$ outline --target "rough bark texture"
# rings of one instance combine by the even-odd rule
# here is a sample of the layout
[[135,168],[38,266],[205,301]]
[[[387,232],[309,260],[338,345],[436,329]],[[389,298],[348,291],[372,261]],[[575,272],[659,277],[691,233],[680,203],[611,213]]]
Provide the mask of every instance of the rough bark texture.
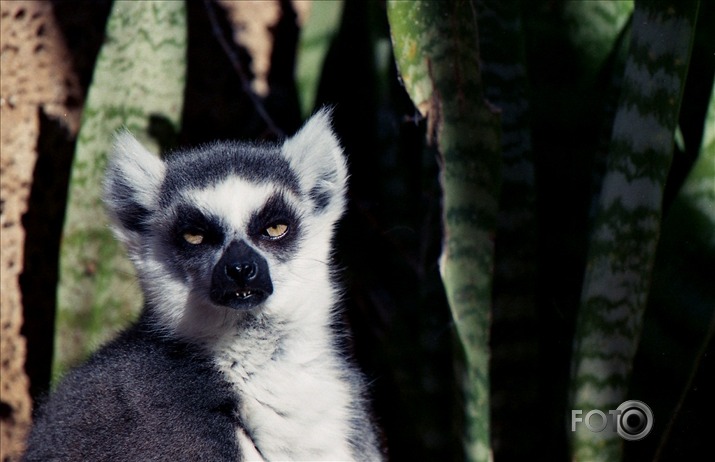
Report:
[[[46,391],[50,381],[58,268],[57,256],[64,213],[70,165],[78,132],[84,96],[93,74],[96,56],[103,39],[105,23],[111,4],[110,0],[72,1],[4,1],[0,2],[2,21],[0,42],[1,54],[0,133],[1,143],[0,208],[1,244],[0,365],[0,460],[18,460],[22,452],[25,435],[30,424],[32,399]],[[271,38],[251,39],[261,31],[272,32],[282,10],[292,4],[275,1],[267,2],[242,2],[240,19],[229,13],[227,29],[235,31],[235,41],[243,42],[258,44],[249,50],[253,61],[269,60],[274,52]],[[206,90],[202,104],[195,104],[182,116],[193,121],[198,117],[209,122],[210,126],[221,126],[205,107],[227,101],[227,87],[236,88],[235,83],[211,80],[212,85],[201,85],[198,91]],[[209,53],[202,47],[200,53],[213,61],[226,55],[216,47]],[[305,19],[308,4],[294,4],[299,23]],[[199,30],[194,31],[213,43],[216,39],[197,19]],[[201,2],[190,5],[197,16],[206,15],[205,7]],[[236,2],[220,1],[220,5],[235,14]],[[220,133],[199,127],[205,137],[220,138]],[[256,31],[257,17],[271,17]],[[231,125],[231,120],[221,113],[219,122]],[[197,88],[193,88],[190,100],[196,100]],[[204,70],[214,80],[217,74]],[[268,9],[275,10],[273,15],[266,15]],[[251,23],[250,31],[241,27]]]
[[[271,57],[273,50],[273,30],[277,25],[283,13],[283,8],[279,0],[237,2],[230,0],[219,0],[219,4],[225,9],[234,28],[233,38],[236,43],[244,46],[252,59],[251,68],[253,79],[251,83],[253,91],[263,98],[270,92],[270,86],[268,81],[271,68]],[[304,24],[310,12],[312,2],[300,1],[289,2],[297,15],[297,21],[299,25]]]
[[28,379],[24,369],[26,350],[25,338],[21,334],[23,319],[23,302],[20,289],[20,277],[23,271],[25,236],[23,221],[28,205],[35,166],[38,161],[38,145],[42,118],[51,119],[63,126],[70,133],[76,133],[79,119],[79,86],[62,37],[53,16],[52,6],[49,2],[18,1],[0,3],[1,28],[0,43],[1,78],[0,82],[0,148],[1,152],[0,195],[0,246],[2,250],[0,261],[0,394],[0,461],[19,460],[31,415],[31,403]]

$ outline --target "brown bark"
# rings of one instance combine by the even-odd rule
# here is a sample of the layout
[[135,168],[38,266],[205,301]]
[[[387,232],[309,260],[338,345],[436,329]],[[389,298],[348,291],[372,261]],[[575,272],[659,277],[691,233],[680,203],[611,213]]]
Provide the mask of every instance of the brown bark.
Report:
[[0,329],[0,461],[18,460],[22,452],[31,417],[31,401],[28,389],[29,383],[25,370],[26,344],[21,332],[23,320],[23,308],[19,279],[23,269],[25,234],[22,219],[27,210],[35,165],[38,159],[37,144],[40,133],[40,114],[58,121],[71,133],[76,135],[79,122],[79,86],[62,36],[56,24],[50,2],[24,1],[0,2],[0,192]]

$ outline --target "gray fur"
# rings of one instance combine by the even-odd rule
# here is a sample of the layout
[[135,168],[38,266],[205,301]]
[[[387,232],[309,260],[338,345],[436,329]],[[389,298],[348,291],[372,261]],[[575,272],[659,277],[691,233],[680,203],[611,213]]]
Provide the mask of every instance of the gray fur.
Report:
[[105,198],[117,237],[124,242],[137,269],[146,304],[139,320],[66,377],[39,410],[28,443],[25,461],[114,460],[218,461],[265,460],[380,460],[384,457],[368,407],[364,380],[335,342],[341,333],[332,331],[340,298],[330,267],[333,227],[344,212],[347,171],[341,148],[330,127],[329,112],[320,111],[293,137],[279,144],[217,143],[175,153],[162,160],[150,154],[127,132],[119,135],[107,172]]

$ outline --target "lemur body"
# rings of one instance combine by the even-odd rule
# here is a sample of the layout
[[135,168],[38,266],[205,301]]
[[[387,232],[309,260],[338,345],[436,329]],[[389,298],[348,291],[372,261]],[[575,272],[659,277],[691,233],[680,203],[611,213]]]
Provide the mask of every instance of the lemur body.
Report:
[[379,460],[383,457],[367,407],[363,379],[340,350],[335,315],[339,294],[330,267],[332,231],[344,210],[347,170],[341,148],[330,127],[329,113],[321,110],[298,133],[281,144],[216,143],[196,150],[172,153],[164,161],[147,152],[129,133],[119,135],[107,174],[105,198],[118,237],[126,244],[139,276],[145,298],[145,307],[138,322],[66,377],[39,411],[24,460],[207,460]]

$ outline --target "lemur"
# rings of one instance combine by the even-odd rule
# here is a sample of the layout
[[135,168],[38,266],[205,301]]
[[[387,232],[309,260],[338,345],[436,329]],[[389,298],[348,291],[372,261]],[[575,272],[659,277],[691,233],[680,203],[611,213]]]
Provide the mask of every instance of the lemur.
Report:
[[333,231],[346,206],[347,167],[345,157],[331,126],[330,110],[323,109],[310,118],[295,135],[280,143],[217,142],[195,149],[179,150],[161,158],[150,153],[126,130],[117,135],[106,173],[104,198],[117,238],[124,243],[135,266],[145,301],[139,320],[66,376],[39,409],[28,442],[24,461],[102,461],[383,460],[385,455],[368,405],[365,380],[340,348],[343,331],[336,319],[341,299],[331,261]]

